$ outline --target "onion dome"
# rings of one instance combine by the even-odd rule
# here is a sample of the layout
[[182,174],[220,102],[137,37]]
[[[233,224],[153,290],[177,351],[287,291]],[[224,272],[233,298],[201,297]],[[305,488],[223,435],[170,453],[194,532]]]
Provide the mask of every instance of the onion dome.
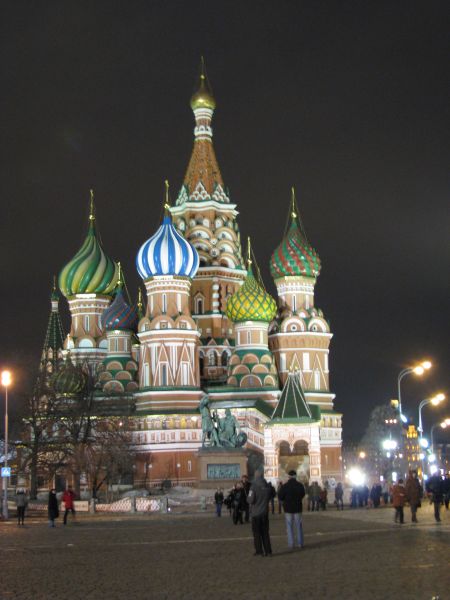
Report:
[[166,193],[165,214],[162,225],[158,229],[154,235],[143,244],[138,253],[136,260],[137,271],[144,280],[151,277],[169,275],[193,278],[198,270],[199,262],[199,257],[195,248],[177,231],[173,225],[169,211],[168,196],[168,183],[166,180]]
[[74,366],[68,354],[66,360],[56,374],[52,377],[51,384],[53,389],[56,394],[65,395],[74,395],[80,393],[84,388],[86,384],[86,377],[80,367]]
[[212,110],[214,110],[216,106],[216,103],[213,95],[206,75],[206,71],[203,58],[202,56],[201,63],[200,80],[197,91],[193,95],[191,98],[190,105],[193,111],[202,108],[206,108]]
[[108,308],[102,314],[101,320],[103,328],[107,330],[128,330],[135,331],[137,326],[138,318],[136,307],[130,307],[126,302],[121,287],[119,287],[114,300]]
[[59,284],[62,294],[66,297],[70,297],[76,294],[93,293],[105,295],[111,294],[116,287],[118,279],[118,265],[105,254],[96,230],[93,198],[93,194],[91,189],[91,206],[89,218],[89,227],[88,234],[83,244],[72,260],[68,262],[59,275]]
[[294,191],[293,195],[291,215],[291,223],[286,234],[281,243],[272,254],[270,261],[270,271],[273,278],[295,276],[316,277],[320,274],[321,265],[319,257],[314,248],[309,244],[296,209]]
[[234,322],[255,321],[270,322],[274,318],[277,311],[277,307],[275,301],[270,294],[267,293],[254,276],[250,262],[245,281],[238,291],[231,296],[228,300],[226,309],[226,313],[229,319]]

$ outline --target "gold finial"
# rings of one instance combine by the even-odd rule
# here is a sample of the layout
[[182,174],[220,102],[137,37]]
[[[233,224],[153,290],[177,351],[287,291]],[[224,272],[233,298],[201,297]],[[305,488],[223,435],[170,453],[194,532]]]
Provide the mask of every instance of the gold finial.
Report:
[[291,188],[292,202],[291,215],[292,219],[296,219],[297,217],[296,209],[296,205],[295,188],[293,187]]
[[169,183],[167,179],[165,181],[165,193],[164,208],[164,212],[165,216],[169,216],[170,214],[170,208],[169,189]]
[[95,215],[94,196],[94,190],[92,189],[90,189],[90,210],[89,219],[90,221],[94,221],[95,219]]
[[121,286],[123,284],[122,277],[122,270],[121,263],[122,262],[118,261],[118,276],[117,287]]
[[247,260],[248,268],[250,268],[252,264],[251,255],[251,240],[250,236],[248,236],[247,255]]
[[140,287],[138,289],[138,300],[137,305],[139,309],[142,309],[143,304],[142,299],[142,291]]
[[53,278],[53,292],[55,292],[57,287],[56,280],[56,275],[54,275]]
[[203,55],[201,56],[199,81],[196,92],[194,94],[191,99],[191,107],[194,111],[201,108],[206,108],[214,111],[216,104],[207,76],[205,63]]

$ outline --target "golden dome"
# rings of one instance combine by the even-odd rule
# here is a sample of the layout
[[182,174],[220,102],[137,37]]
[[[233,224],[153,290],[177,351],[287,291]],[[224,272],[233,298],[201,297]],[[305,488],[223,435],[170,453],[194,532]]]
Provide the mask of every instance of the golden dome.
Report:
[[216,103],[209,85],[207,78],[203,59],[202,58],[200,77],[198,88],[191,98],[190,104],[193,111],[200,108],[206,108],[212,110],[214,110],[216,106]]

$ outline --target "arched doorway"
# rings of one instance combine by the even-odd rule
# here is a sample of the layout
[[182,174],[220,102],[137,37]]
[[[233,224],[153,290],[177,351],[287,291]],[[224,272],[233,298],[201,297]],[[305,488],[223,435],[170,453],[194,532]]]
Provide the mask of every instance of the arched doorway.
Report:
[[308,447],[307,441],[297,439],[292,448],[287,441],[281,441],[278,446],[279,468],[279,478],[282,480],[287,480],[289,471],[293,470],[296,471],[298,480],[304,483],[308,483],[310,475],[310,465]]

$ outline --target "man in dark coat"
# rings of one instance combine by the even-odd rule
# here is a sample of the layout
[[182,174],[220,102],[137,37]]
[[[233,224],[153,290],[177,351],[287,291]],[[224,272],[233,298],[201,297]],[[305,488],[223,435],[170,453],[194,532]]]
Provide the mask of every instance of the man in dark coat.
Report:
[[251,485],[250,483],[247,475],[243,475],[241,482],[245,494],[244,497],[245,502],[244,503],[245,522],[248,523],[250,514],[250,509],[248,501],[248,497],[250,490]]
[[[288,473],[289,477],[288,481],[281,487],[279,494],[279,498],[283,503],[289,548],[293,550],[295,546],[299,548],[303,548],[304,544],[301,513],[302,515],[302,501],[305,495],[305,489],[302,483],[296,481],[296,472],[293,470]],[[294,544],[294,529],[295,531],[296,544]]]
[[268,516],[269,504],[271,496],[271,489],[267,482],[264,478],[261,470],[257,470],[247,498],[248,503],[250,507],[250,511],[252,522],[252,528],[254,539],[255,555],[264,556],[271,556],[272,552],[269,531],[269,520]]
[[57,519],[59,515],[58,500],[57,501],[56,491],[53,487],[49,493],[48,505],[48,509],[49,527],[55,527],[55,519]]
[[429,494],[431,494],[431,498],[434,505],[434,514],[436,522],[440,522],[440,507],[443,500],[443,481],[440,475],[435,474],[429,478],[426,485],[426,489]]
[[413,470],[409,475],[405,485],[406,499],[409,502],[411,510],[412,522],[417,523],[417,510],[421,503],[422,492],[422,488],[417,476],[417,471]]

